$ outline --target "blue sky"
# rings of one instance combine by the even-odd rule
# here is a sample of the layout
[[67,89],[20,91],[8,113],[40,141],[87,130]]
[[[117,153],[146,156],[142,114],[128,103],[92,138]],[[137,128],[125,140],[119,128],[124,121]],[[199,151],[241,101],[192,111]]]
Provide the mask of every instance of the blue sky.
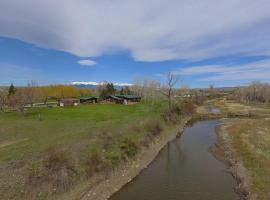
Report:
[[180,85],[187,85],[191,87],[208,87],[211,83],[218,87],[227,86],[243,85],[255,80],[270,83],[270,2],[265,0],[236,0],[220,1],[208,0],[202,1],[188,0],[172,0],[169,5],[166,0],[146,1],[117,0],[113,2],[105,0],[78,1],[41,1],[27,0],[23,2],[18,0],[0,1],[0,85],[8,85],[12,82],[16,85],[24,85],[30,80],[36,80],[40,85],[51,84],[66,84],[76,81],[107,81],[121,83],[131,83],[137,77],[145,77],[165,81],[167,71],[171,71],[181,76]]

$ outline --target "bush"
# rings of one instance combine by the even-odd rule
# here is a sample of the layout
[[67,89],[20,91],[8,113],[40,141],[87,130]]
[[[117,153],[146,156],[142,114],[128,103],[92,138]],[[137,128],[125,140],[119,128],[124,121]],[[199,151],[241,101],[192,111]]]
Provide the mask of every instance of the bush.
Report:
[[50,149],[52,150],[47,151],[47,156],[46,154],[44,161],[43,159],[43,164],[46,169],[50,171],[58,171],[64,168],[68,168],[70,167],[70,163],[65,154],[63,151],[58,151],[54,149]]
[[120,146],[122,157],[125,161],[126,160],[129,158],[132,158],[133,157],[138,153],[139,149],[138,145],[132,140],[129,138],[125,138],[120,144]]
[[84,163],[85,169],[85,171],[88,177],[94,176],[93,175],[94,173],[101,172],[103,171],[107,173],[110,170],[111,166],[110,162],[104,158],[102,154],[100,152],[94,151],[92,154],[87,157]]
[[150,123],[149,130],[148,130],[149,132],[148,136],[151,137],[151,138],[161,134],[161,133],[163,130],[163,128],[160,121],[156,120],[157,121],[154,121]]
[[48,181],[52,183],[54,187],[58,190],[66,190],[72,185],[73,181],[73,176],[74,176],[76,172],[73,165],[64,152],[59,150],[52,149],[47,152],[47,155],[43,161],[43,166],[45,170],[45,174],[47,175]]
[[146,129],[147,129],[146,135],[140,140],[140,145],[145,147],[149,147],[149,144],[152,142],[153,138],[161,134],[163,130],[163,128],[161,120],[153,120],[147,123],[147,125]]
[[100,136],[99,136],[102,141],[104,149],[106,150],[112,148],[112,147],[114,143],[113,138],[111,133],[109,132],[104,131],[104,132],[101,133]]
[[106,157],[107,160],[110,161],[110,162],[114,167],[118,165],[120,161],[121,157],[120,153],[116,151],[115,151],[111,150],[113,151],[108,152],[105,157]]
[[48,184],[52,187],[57,191],[67,190],[73,183],[73,177],[76,173],[74,167],[63,151],[52,149],[51,149],[46,152],[45,158],[41,162],[36,165],[32,164],[28,169],[28,183],[37,186],[41,184]]
[[187,115],[191,115],[195,113],[196,112],[196,108],[195,104],[194,104],[191,102],[189,101],[185,101],[187,102],[183,102],[181,105],[181,110],[182,114]]
[[32,185],[37,185],[41,184],[44,180],[44,177],[47,175],[43,172],[45,172],[39,164],[33,164],[31,163],[29,167],[28,165],[27,172],[28,172],[27,177],[27,182]]
[[170,107],[166,109],[162,112],[162,116],[166,123],[167,122],[178,123],[180,119],[181,116],[190,115],[194,114],[196,110],[196,108],[195,104],[191,101],[184,101],[179,103],[171,105]]
[[179,105],[175,104],[176,105],[173,105],[166,109],[162,112],[162,118],[163,118],[165,122],[170,123],[168,122],[176,123],[180,120],[181,114],[182,114],[181,109]]

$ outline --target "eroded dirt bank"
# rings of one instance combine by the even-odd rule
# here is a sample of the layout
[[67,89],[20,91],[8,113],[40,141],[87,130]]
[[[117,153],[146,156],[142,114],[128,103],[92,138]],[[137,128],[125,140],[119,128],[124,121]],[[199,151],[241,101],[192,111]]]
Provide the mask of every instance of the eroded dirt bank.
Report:
[[167,130],[171,132],[162,135],[161,137],[156,138],[154,142],[147,149],[143,149],[136,157],[133,161],[131,161],[120,167],[111,174],[104,180],[102,180],[85,193],[82,195],[80,199],[87,200],[105,200],[110,198],[113,194],[119,190],[129,182],[133,180],[143,169],[147,168],[149,164],[153,161],[164,146],[181,134],[185,126],[191,117],[187,117],[182,119],[180,124],[173,130]]
[[227,130],[234,122],[233,119],[223,119],[221,124],[216,127],[217,140],[217,144],[210,149],[210,150],[217,159],[221,160],[226,163],[228,167],[228,171],[236,180],[238,184],[236,188],[235,189],[238,194],[239,192],[239,195],[241,199],[250,200],[255,200],[257,199],[256,195],[251,193],[251,183],[252,185],[251,179],[246,168],[245,168],[241,159],[237,154],[230,140],[229,134]]

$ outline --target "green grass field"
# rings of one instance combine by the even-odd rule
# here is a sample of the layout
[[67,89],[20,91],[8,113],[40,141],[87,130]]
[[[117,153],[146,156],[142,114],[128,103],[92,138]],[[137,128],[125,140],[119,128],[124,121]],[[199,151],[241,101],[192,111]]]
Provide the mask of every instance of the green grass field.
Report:
[[152,138],[160,134],[166,126],[171,127],[161,118],[161,113],[163,108],[162,103],[138,103],[140,104],[128,105],[102,104],[78,106],[78,107],[28,109],[24,116],[18,112],[0,113],[0,199],[51,199],[52,195],[56,193],[58,194],[87,180],[87,176],[92,176],[95,172],[110,170],[135,155],[142,147],[146,147],[151,142]]
[[[93,105],[65,108],[55,108],[33,109],[29,110],[25,116],[23,116],[18,113],[4,113],[0,114],[0,144],[2,144],[0,150],[0,162],[16,159],[21,159],[25,156],[38,153],[50,147],[72,144],[82,140],[87,140],[93,138],[98,133],[102,131],[108,131],[113,133],[111,134],[119,134],[126,125],[130,125],[143,120],[146,118],[156,117],[160,112],[160,105],[155,105],[137,104],[125,106],[126,105],[115,105],[111,104],[101,105]],[[15,143],[8,145],[10,141]]]

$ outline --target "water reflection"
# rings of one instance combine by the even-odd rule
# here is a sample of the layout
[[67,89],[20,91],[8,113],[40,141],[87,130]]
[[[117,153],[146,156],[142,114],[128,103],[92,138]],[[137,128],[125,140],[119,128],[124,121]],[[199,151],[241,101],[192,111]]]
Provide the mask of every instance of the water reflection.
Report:
[[215,159],[208,151],[209,147],[216,142],[215,127],[219,121],[215,120],[208,120],[210,121],[197,122],[193,126],[186,128],[181,138],[179,138],[170,143],[159,155],[151,165],[133,181],[112,197],[111,200],[196,200],[236,200],[238,198],[233,189],[235,183],[232,177],[228,174],[224,172],[225,168],[224,164]]

